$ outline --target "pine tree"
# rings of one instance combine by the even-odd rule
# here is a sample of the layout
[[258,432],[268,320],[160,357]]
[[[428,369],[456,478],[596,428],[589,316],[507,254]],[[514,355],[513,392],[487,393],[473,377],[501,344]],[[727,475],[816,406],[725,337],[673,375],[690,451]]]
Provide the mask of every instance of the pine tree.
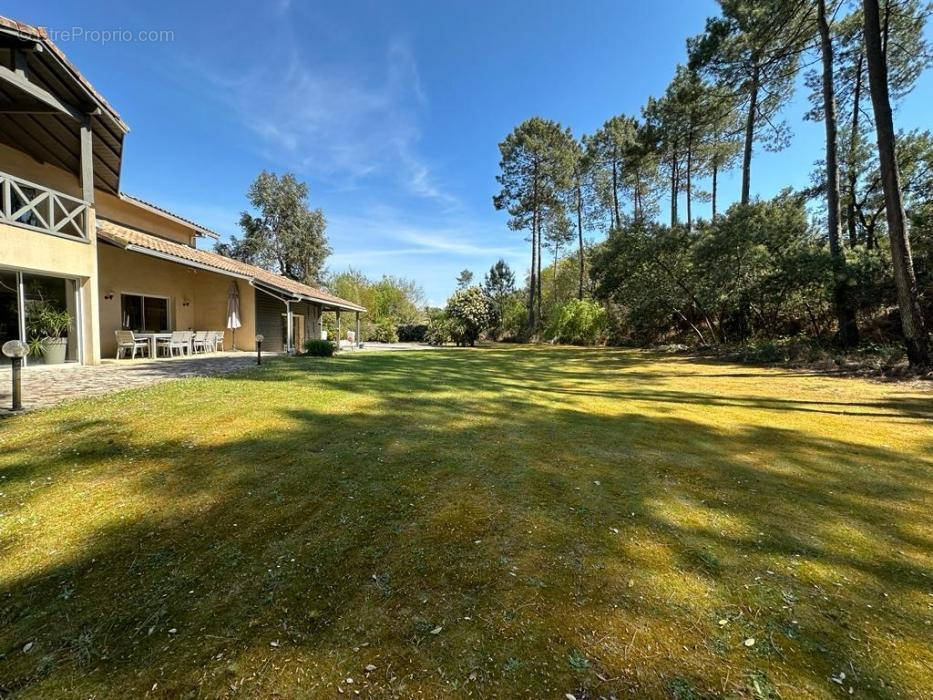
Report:
[[556,122],[534,117],[517,126],[499,146],[501,155],[500,170],[497,180],[502,189],[493,199],[495,209],[506,209],[511,216],[509,227],[514,230],[529,230],[532,250],[528,306],[528,326],[531,333],[537,329],[541,307],[540,273],[541,231],[546,208],[560,205],[560,195],[569,188],[573,169],[573,137]]
[[561,249],[572,241],[574,237],[573,225],[568,216],[566,210],[561,206],[549,208],[545,217],[543,238],[545,247],[553,254],[553,270],[555,303],[557,300],[557,267]]
[[463,269],[458,275],[456,279],[457,289],[464,289],[472,284],[472,281],[474,276],[473,272],[468,269]]
[[604,208],[609,213],[612,229],[621,227],[623,189],[625,185],[626,156],[636,144],[638,133],[638,123],[634,118],[624,115],[619,115],[609,119],[592,135],[583,138],[586,156],[590,164],[593,181],[599,200]]
[[689,66],[708,75],[719,85],[732,88],[736,102],[740,104],[745,115],[741,201],[746,205],[750,200],[751,165],[754,142],[760,142],[769,150],[779,150],[787,144],[790,135],[785,124],[776,118],[792,95],[800,57],[812,35],[811,0],[720,0],[722,17],[708,18],[705,33],[688,41]]
[[853,347],[858,344],[859,335],[855,311],[849,291],[849,277],[841,240],[840,182],[838,160],[836,102],[835,96],[833,39],[827,12],[826,0],[817,0],[817,24],[822,65],[822,108],[826,134],[825,149],[825,185],[827,212],[827,231],[834,275],[833,288],[833,303],[838,325],[838,338],[843,347]]
[[908,360],[912,366],[924,368],[930,365],[928,338],[920,305],[919,294],[915,277],[901,189],[900,177],[896,156],[896,142],[891,105],[887,62],[884,49],[882,24],[878,0],[863,0],[863,13],[865,52],[874,117],[882,182],[885,198],[887,225],[899,308]]

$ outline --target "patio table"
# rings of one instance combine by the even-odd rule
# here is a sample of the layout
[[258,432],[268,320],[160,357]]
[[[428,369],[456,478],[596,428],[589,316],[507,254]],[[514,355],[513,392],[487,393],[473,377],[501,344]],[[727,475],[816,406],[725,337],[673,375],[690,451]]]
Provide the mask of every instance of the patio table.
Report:
[[150,358],[154,360],[157,356],[157,344],[159,339],[171,339],[171,332],[165,332],[161,333],[155,332],[134,332],[135,337],[148,340],[150,345]]

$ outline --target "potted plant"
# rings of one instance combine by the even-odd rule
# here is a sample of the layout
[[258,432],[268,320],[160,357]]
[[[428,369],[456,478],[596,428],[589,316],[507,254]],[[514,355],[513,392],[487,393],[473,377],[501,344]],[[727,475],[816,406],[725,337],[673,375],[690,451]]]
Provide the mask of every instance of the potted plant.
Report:
[[30,355],[41,357],[45,364],[60,364],[65,362],[67,350],[68,332],[72,322],[71,315],[66,311],[58,309],[47,301],[39,300],[31,302],[27,315],[27,328],[29,339]]

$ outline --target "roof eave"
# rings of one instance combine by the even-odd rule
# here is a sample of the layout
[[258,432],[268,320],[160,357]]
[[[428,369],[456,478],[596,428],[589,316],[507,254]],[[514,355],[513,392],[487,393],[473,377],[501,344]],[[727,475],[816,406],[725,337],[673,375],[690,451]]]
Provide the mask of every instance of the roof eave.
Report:
[[199,225],[192,221],[185,219],[166,210],[162,209],[132,195],[121,191],[118,195],[119,199],[130,204],[163,217],[193,230],[196,236],[210,238],[214,240],[219,240],[221,235],[205,227]]
[[[259,276],[245,272],[235,272],[219,266],[193,260],[183,256],[158,250],[123,239],[119,234],[112,233],[100,227],[101,222],[120,228],[120,224],[101,219],[98,223],[98,235],[101,240],[127,251],[139,253],[185,266],[203,270],[247,281],[253,287],[271,295],[285,302],[295,302],[306,301],[320,305],[327,310],[336,310],[365,313],[365,308],[348,301],[335,298],[327,298],[313,294],[296,292],[284,285],[277,284],[264,276]],[[170,241],[165,242],[184,248],[182,244]],[[231,260],[225,256],[210,254],[227,260]],[[138,232],[144,236],[155,237],[150,234]]]
[[119,114],[91,84],[89,80],[73,65],[67,57],[51,39],[44,28],[26,24],[0,15],[0,32],[14,36],[19,40],[36,43],[51,56],[63,71],[69,75],[74,83],[91,103],[99,109],[97,116],[107,116],[109,120],[123,135],[129,132],[129,127],[122,119]]
[[291,297],[290,301],[307,301],[337,310],[344,310],[363,313],[367,310],[363,307],[359,307],[349,302],[345,304],[307,294],[301,294],[287,289],[262,279],[257,278],[253,278],[252,286],[265,287],[275,291],[280,294]]
[[123,249],[131,252],[135,252],[166,260],[174,263],[207,271],[214,273],[249,281],[253,279],[249,276],[190,260],[175,255],[130,243],[123,246]]

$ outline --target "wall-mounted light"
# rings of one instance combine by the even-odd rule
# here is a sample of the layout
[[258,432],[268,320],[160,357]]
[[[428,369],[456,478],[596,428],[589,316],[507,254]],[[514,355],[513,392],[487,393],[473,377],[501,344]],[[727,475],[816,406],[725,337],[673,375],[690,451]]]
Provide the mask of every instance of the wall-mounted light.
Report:
[[104,295],[104,299],[107,300],[112,300],[114,297],[114,292],[112,289],[108,289],[105,293]]
[[184,307],[188,307],[190,304],[190,302],[188,298],[186,297],[184,297],[182,301],[182,306]]

